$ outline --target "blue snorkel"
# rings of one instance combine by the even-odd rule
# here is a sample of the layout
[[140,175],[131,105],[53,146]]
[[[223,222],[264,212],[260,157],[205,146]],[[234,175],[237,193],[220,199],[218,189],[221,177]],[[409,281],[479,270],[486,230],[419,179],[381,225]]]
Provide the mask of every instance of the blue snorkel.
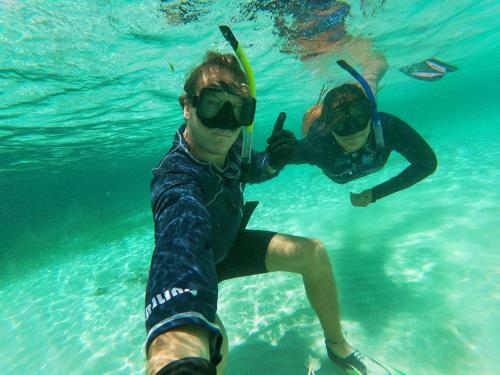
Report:
[[384,141],[383,134],[380,117],[377,108],[376,100],[372,90],[370,86],[366,80],[362,77],[360,73],[356,70],[344,60],[338,60],[337,63],[339,66],[345,70],[359,82],[366,94],[370,103],[371,110],[371,114],[373,125],[374,132],[377,148],[382,149],[384,148]]

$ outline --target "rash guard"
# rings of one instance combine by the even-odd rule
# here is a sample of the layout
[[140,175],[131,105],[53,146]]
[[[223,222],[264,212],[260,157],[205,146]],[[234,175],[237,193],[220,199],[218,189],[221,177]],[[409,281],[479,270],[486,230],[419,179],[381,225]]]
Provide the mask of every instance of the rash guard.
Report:
[[[146,290],[145,303],[145,314],[147,335],[146,349],[158,335],[172,328],[187,324],[195,324],[205,326],[211,333],[211,350],[213,363],[217,363],[222,336],[219,328],[215,323],[215,316],[217,307],[218,283],[215,265],[225,260],[240,230],[243,214],[242,172],[240,155],[241,143],[237,142],[229,151],[225,167],[220,170],[212,164],[196,159],[191,153],[188,145],[183,137],[184,127],[180,127],[174,139],[173,146],[153,172],[151,191],[155,243]],[[261,182],[276,176],[267,173],[268,154],[253,151],[247,179],[249,183]]]
[[398,191],[409,187],[431,174],[435,171],[437,164],[436,156],[432,149],[422,137],[404,121],[393,115],[381,112],[380,115],[384,138],[385,146],[382,150],[377,148],[372,128],[367,143],[363,148],[353,153],[347,153],[337,142],[329,129],[319,121],[313,124],[306,138],[299,141],[295,154],[289,164],[309,164],[317,166],[334,182],[342,184],[378,171],[385,165],[392,151],[396,151],[408,160],[410,165],[394,177],[372,188],[372,202]]

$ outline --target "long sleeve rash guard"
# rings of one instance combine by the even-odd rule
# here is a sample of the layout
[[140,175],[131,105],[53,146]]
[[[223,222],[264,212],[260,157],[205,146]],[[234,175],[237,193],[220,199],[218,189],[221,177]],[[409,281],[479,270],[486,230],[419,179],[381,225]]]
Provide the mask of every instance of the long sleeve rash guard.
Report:
[[394,177],[372,188],[372,202],[413,185],[434,172],[437,166],[437,159],[432,149],[422,137],[406,123],[395,116],[385,113],[380,113],[385,145],[384,149],[377,149],[372,129],[367,143],[361,150],[349,154],[337,143],[331,132],[319,123],[314,124],[307,137],[299,141],[294,157],[289,163],[294,164],[302,164],[306,163],[317,166],[322,169],[325,174],[336,183],[346,183],[355,179],[378,171],[385,165],[391,152],[396,151],[408,160],[410,165]]
[[[224,258],[236,236],[242,219],[244,202],[243,201],[241,159],[239,153],[241,145],[237,143],[230,149],[226,166],[221,170],[211,164],[198,160],[190,153],[189,148],[182,135],[184,127],[177,132],[171,150],[153,171],[153,179],[151,185],[153,214],[154,218],[156,252],[165,249],[180,254],[186,254],[185,249],[208,249],[216,264]],[[252,150],[252,162],[249,169],[247,181],[251,183],[262,182],[275,176],[266,172],[268,157],[267,153],[259,153]]]

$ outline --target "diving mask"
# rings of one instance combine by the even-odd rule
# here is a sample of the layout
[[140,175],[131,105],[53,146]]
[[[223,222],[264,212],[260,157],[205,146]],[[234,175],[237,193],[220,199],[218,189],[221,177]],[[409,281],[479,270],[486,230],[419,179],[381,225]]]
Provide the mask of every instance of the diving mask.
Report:
[[338,106],[332,109],[328,109],[324,108],[323,120],[328,124],[332,124],[331,128],[334,133],[340,136],[347,136],[364,130],[368,126],[370,118],[366,116],[367,108],[369,104],[362,101],[352,103],[348,103],[344,105]]
[[204,125],[209,128],[217,128],[233,130],[243,126],[249,126],[253,123],[256,107],[256,99],[250,96],[245,96],[239,93],[230,85],[223,82],[219,82],[215,85],[211,85],[206,87],[201,90],[200,94],[191,97],[191,103],[196,109],[196,114]]

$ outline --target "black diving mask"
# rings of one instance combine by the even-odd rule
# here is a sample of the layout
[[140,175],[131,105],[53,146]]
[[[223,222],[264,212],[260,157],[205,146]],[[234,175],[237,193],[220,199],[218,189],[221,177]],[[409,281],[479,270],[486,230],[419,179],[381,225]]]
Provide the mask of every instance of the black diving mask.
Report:
[[328,124],[332,124],[331,128],[334,133],[340,136],[347,136],[365,130],[370,121],[370,117],[367,118],[366,114],[369,104],[362,101],[351,103],[328,110],[325,108],[323,115],[323,120]]
[[218,84],[206,87],[201,90],[200,94],[191,97],[191,103],[196,109],[196,114],[204,125],[209,128],[217,128],[233,130],[243,126],[249,126],[253,123],[256,107],[256,99],[250,96],[245,96],[238,93],[227,84],[223,82],[219,82]]

